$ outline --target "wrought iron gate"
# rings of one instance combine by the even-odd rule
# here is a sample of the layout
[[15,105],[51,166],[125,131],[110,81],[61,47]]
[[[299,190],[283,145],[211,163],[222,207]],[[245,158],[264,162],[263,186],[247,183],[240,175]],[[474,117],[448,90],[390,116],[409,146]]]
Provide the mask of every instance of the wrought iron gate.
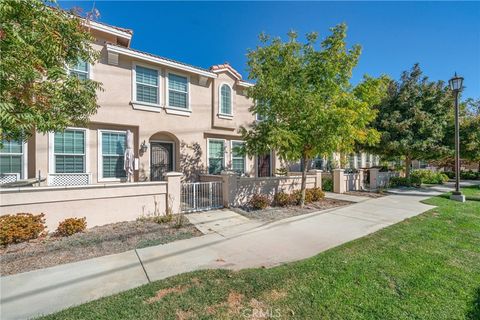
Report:
[[183,183],[181,187],[181,206],[183,212],[192,212],[215,209],[222,208],[223,206],[222,182],[217,181],[215,182],[205,182]]
[[164,180],[164,173],[171,171],[173,171],[173,144],[169,143],[164,143],[152,142],[151,145],[151,181],[159,181]]

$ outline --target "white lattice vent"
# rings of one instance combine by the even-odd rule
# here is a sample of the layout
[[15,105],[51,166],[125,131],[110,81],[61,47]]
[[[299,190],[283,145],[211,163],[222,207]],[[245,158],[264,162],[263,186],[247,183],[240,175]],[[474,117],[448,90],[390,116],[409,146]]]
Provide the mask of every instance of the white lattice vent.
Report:
[[17,173],[3,173],[5,174],[0,174],[0,184],[11,183],[11,182],[15,182],[19,180],[19,174]]
[[53,186],[61,186],[82,185],[86,185],[90,184],[91,178],[90,179],[91,175],[90,173],[70,173],[66,174],[49,174],[48,179],[48,185]]

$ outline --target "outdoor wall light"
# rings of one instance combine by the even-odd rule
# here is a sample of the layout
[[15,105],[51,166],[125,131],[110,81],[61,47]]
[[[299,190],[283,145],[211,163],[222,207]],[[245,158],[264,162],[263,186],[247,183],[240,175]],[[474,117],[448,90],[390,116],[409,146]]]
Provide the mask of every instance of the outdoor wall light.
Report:
[[148,145],[147,145],[145,140],[144,140],[141,145],[140,147],[140,151],[142,154],[146,152],[148,148]]

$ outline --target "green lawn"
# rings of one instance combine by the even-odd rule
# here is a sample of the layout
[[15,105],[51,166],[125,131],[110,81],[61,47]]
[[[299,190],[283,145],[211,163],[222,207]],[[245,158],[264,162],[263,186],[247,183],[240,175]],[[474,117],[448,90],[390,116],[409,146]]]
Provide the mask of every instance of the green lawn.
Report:
[[[44,319],[245,319],[253,314],[259,316],[269,314],[274,318],[289,319],[480,319],[480,201],[457,203],[440,196],[430,199],[426,203],[439,206],[429,212],[305,260],[270,269],[253,269],[236,272],[217,270],[195,272],[177,276],[61,312]],[[480,189],[469,188],[464,190],[469,196],[480,196]]]

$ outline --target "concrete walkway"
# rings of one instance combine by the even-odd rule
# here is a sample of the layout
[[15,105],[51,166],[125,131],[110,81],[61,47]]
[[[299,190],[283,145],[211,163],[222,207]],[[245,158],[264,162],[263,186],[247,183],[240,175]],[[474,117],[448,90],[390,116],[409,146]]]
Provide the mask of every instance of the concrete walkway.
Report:
[[263,223],[249,219],[228,209],[222,209],[220,210],[215,210],[204,212],[194,213],[186,215],[189,221],[199,230],[204,234],[216,233],[225,237],[248,231],[260,227]]
[[369,197],[352,195],[348,194],[341,194],[330,192],[325,192],[325,197],[328,198],[339,200],[354,202],[356,203],[366,201],[370,199]]
[[306,258],[328,249],[361,237],[421,213],[432,207],[418,202],[441,192],[432,190],[428,195],[404,194],[397,194],[375,199],[367,198],[352,205],[290,218],[268,224],[251,221],[228,210],[190,215],[191,220],[207,233],[203,236],[127,252],[0,278],[1,298],[1,319],[22,319],[55,312],[65,308],[136,287],[157,280],[185,272],[209,268],[227,268],[236,270],[249,267],[272,266],[287,262]]

